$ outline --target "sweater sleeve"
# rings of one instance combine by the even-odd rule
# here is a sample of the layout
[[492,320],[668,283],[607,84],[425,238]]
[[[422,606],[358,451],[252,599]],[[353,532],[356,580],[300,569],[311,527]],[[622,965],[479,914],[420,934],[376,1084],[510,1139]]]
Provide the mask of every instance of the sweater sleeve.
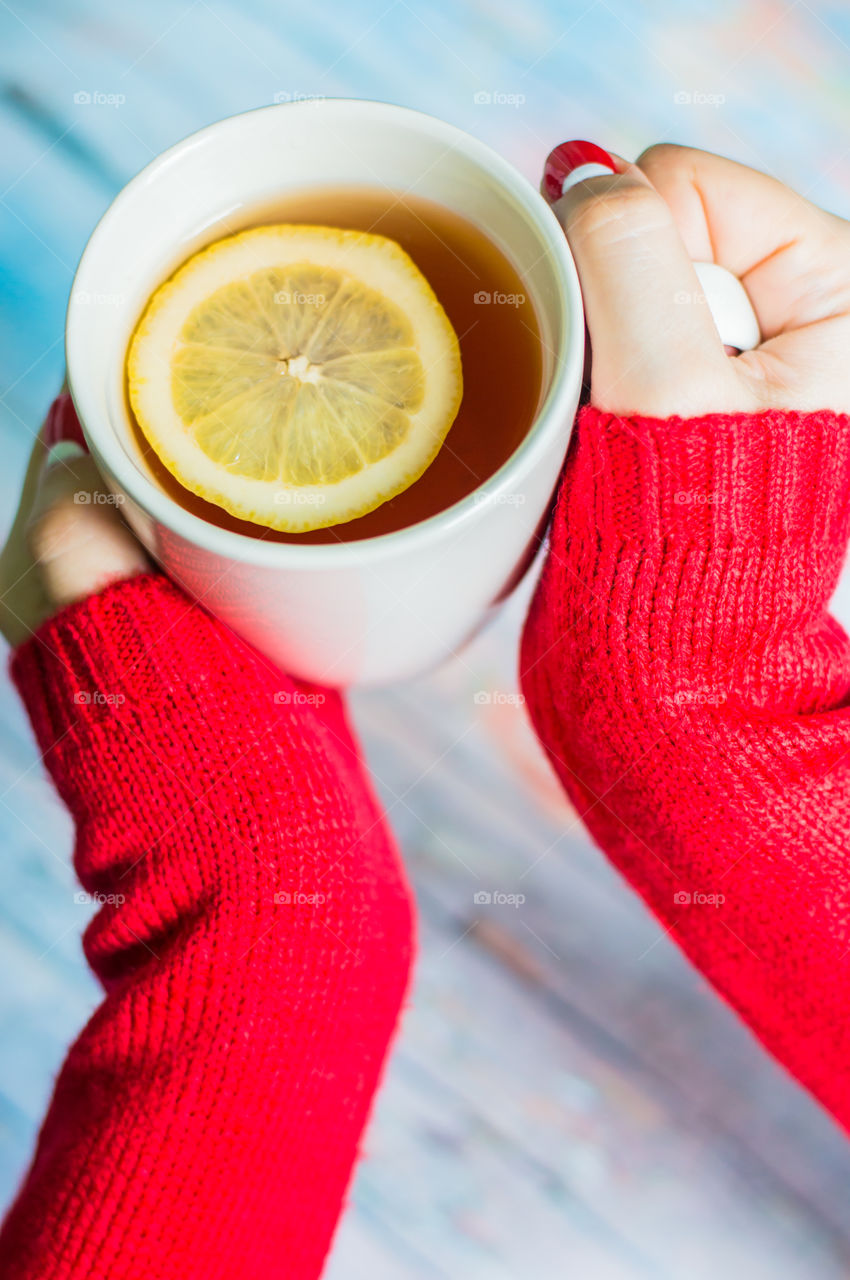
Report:
[[263,1275],[313,1280],[321,1271],[404,994],[411,952],[411,913],[406,880],[363,769],[338,696],[288,679],[160,576],[148,573],[112,586],[47,622],[13,657],[13,674],[27,705],[46,766],[76,821],[75,864],[82,887],[99,906],[84,938],[84,951],[106,994],[63,1065],[30,1169],[0,1234],[0,1272],[6,1280],[251,1280]]
[[592,835],[693,961],[772,1051],[847,1128],[850,1123],[850,642],[828,610],[845,553],[850,519],[850,418],[828,412],[720,416],[664,420],[613,416],[588,407],[580,414],[556,510],[548,558],[526,623],[521,654],[522,681],[533,721],[554,768]]

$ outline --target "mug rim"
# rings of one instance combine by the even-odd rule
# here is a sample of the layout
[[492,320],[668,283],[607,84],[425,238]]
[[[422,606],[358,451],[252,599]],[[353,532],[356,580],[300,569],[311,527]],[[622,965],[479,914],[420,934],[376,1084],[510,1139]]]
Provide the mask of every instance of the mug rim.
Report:
[[[551,431],[558,429],[582,376],[584,355],[583,308],[577,270],[564,232],[546,201],[513,165],[487,144],[439,117],[397,104],[368,99],[325,97],[266,105],[220,119],[181,139],[156,157],[125,184],[99,219],[82,253],[72,284],[66,319],[65,349],[68,385],[86,439],[95,461],[102,465],[132,502],[153,520],[213,554],[250,564],[296,569],[335,568],[367,558],[384,558],[418,546],[436,534],[458,529],[509,490],[515,477],[532,468]],[[356,112],[367,118],[378,115],[423,125],[480,164],[526,207],[546,243],[565,330],[571,336],[564,351],[555,353],[555,365],[548,391],[526,435],[506,461],[491,476],[454,504],[410,526],[369,537],[330,543],[306,544],[267,541],[260,535],[245,534],[221,527],[185,509],[137,468],[113,431],[103,432],[104,440],[88,425],[102,416],[85,387],[76,385],[78,334],[84,318],[81,302],[85,279],[98,249],[99,238],[118,208],[122,208],[185,150],[204,143],[210,136],[238,130],[246,118],[261,112],[324,110],[328,105]]]

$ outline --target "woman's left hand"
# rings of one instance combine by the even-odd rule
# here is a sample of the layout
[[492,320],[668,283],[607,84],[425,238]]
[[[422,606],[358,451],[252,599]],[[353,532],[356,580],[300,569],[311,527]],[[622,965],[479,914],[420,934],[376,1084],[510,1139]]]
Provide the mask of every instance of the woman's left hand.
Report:
[[0,556],[0,632],[13,647],[23,642],[44,620],[63,607],[96,592],[115,580],[151,569],[143,549],[120,515],[120,499],[109,492],[94,462],[80,442],[82,436],[69,395],[64,391],[52,406],[31,455],[15,520]]

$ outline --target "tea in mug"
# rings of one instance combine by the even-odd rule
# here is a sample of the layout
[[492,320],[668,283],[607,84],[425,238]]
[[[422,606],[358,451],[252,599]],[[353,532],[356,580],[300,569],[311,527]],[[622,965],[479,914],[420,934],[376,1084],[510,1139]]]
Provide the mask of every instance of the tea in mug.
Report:
[[[541,334],[535,310],[514,267],[487,235],[465,218],[429,199],[371,187],[325,187],[286,195],[212,230],[211,243],[249,228],[326,228],[385,236],[401,247],[430,286],[456,336],[462,371],[460,402],[451,404],[452,422],[437,454],[417,480],[364,514],[322,527],[299,532],[283,531],[240,518],[183,486],[150,443],[138,421],[132,420],[138,445],[160,487],[188,511],[220,527],[265,540],[309,544],[359,540],[400,530],[439,513],[474,491],[506,462],[528,432],[539,408],[542,386]],[[301,373],[309,379],[309,363],[297,354],[290,361]],[[403,378],[406,369],[393,367],[390,375]],[[191,400],[192,388],[190,367],[185,392]]]

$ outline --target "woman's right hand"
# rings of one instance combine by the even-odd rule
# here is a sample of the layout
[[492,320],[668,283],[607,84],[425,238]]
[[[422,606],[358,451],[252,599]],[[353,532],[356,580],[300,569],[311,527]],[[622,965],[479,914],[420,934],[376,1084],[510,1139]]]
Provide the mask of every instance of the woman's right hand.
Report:
[[[521,653],[522,686],[535,729],[574,806],[599,845],[695,965],[782,1063],[850,1130],[850,905],[847,833],[850,823],[850,640],[828,611],[850,538],[850,382],[850,227],[763,175],[706,153],[662,146],[615,175],[581,181],[556,204],[579,266],[592,347],[591,403],[579,413],[551,528],[549,551],[526,622]],[[728,357],[699,290],[691,259],[716,261],[744,279],[765,339],[756,350]]]
[[[850,375],[846,353],[850,347],[850,222],[820,209],[772,177],[722,157],[698,150],[663,143],[650,148],[633,164],[614,156],[618,173],[579,181],[553,207],[567,235],[580,275],[592,351],[591,403],[610,412],[660,417],[779,408],[806,411],[823,408],[850,413]],[[693,261],[717,262],[741,279],[757,314],[763,339],[759,348],[729,357],[723,349],[693,267]]]

